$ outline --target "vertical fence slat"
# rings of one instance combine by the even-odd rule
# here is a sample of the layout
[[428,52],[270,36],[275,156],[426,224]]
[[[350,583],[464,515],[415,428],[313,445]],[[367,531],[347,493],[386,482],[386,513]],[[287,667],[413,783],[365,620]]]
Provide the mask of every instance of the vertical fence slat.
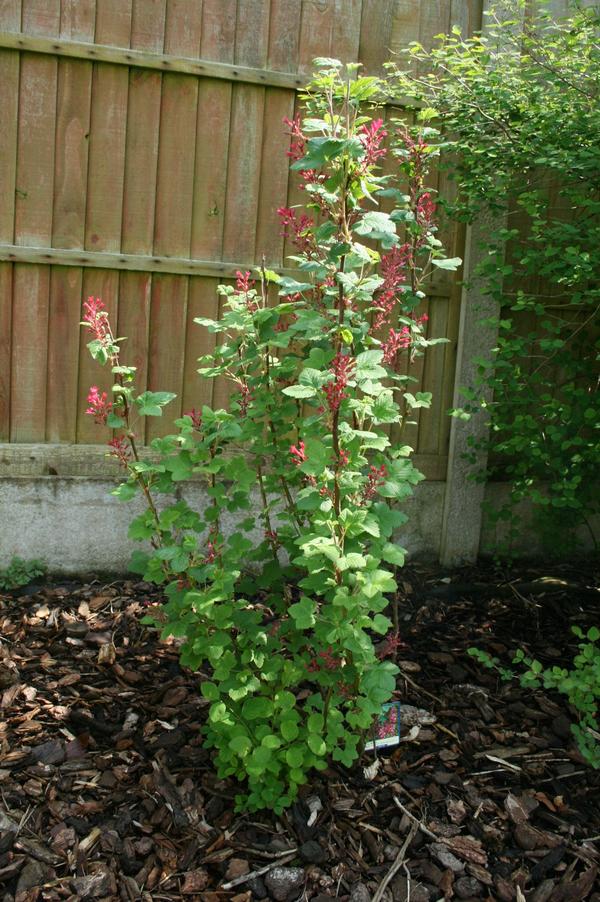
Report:
[[122,360],[127,365],[136,367],[135,382],[136,390],[141,393],[147,389],[149,357],[150,312],[152,288],[152,274],[133,272],[122,272],[120,276],[119,289],[118,334],[127,338],[122,347]]
[[[191,254],[196,259],[218,259],[222,257],[224,223],[232,91],[231,83],[209,79],[202,79],[199,86],[196,143]],[[222,62],[233,62],[235,43],[236,5],[235,0],[222,0],[221,14],[214,0],[204,0],[201,45],[201,57]]]
[[[227,189],[227,180],[233,87],[230,83],[203,78],[199,87],[191,253],[194,258],[222,259]],[[204,398],[209,405],[215,405],[218,394],[215,390],[215,380],[201,379],[196,373],[194,382],[190,378],[196,367],[196,358],[214,347],[214,338],[209,336],[207,345],[206,331],[194,324],[190,326],[194,316],[218,316],[219,299],[216,293],[217,280],[192,279],[190,285],[184,397],[185,409],[198,405],[197,399]],[[204,0],[201,43],[201,57],[222,62],[234,62],[237,15],[237,0]],[[210,140],[204,139],[208,133]],[[192,392],[192,400],[187,400]]]
[[186,331],[185,359],[182,402],[182,413],[194,408],[199,409],[204,405],[211,405],[213,384],[211,380],[202,378],[197,374],[198,365],[197,361],[200,356],[211,353],[215,345],[215,335],[202,326],[194,323],[194,318],[199,316],[216,318],[218,314],[218,305],[219,297],[217,293],[218,279],[194,277],[190,279]]
[[[52,238],[52,247],[82,248],[84,244],[87,169],[90,116],[92,63],[73,60],[59,60],[58,72],[54,200]],[[72,442],[76,440],[78,374],[80,339],[79,315],[83,282],[82,269],[67,267],[53,267],[50,276],[50,301],[48,329],[46,440],[52,442]],[[95,2],[76,3],[71,0],[61,0],[60,37],[93,42],[95,27]]]
[[12,306],[13,290],[13,264],[7,263],[0,263],[0,441],[7,443],[10,439],[11,373]]
[[74,267],[52,267],[50,273],[50,308],[48,324],[48,350],[47,375],[48,393],[46,415],[46,442],[75,442],[77,429],[78,373],[80,340],[79,327],[82,286],[82,271]]
[[[411,41],[419,41],[419,25],[420,21],[419,12],[420,3],[416,0],[396,0],[396,5],[394,13],[390,45],[392,54],[397,54],[406,49]],[[397,61],[403,68],[412,73],[416,74],[416,61],[402,55]]]
[[[121,248],[124,253],[152,254],[153,250],[162,77],[161,72],[132,68],[129,77],[124,192]],[[137,368],[135,382],[137,391],[141,392],[147,389],[152,273],[121,272],[119,284],[118,333],[128,339],[123,346],[123,361]],[[134,0],[132,12],[131,45],[132,49],[163,52],[165,39],[166,0]]]
[[382,64],[390,58],[396,0],[363,0],[359,52],[359,59],[369,74],[380,74],[382,70]]
[[21,30],[21,0],[0,0],[0,27],[3,30],[16,32]]
[[[3,122],[0,131],[0,199],[0,232],[1,240],[13,243],[14,232],[18,123],[20,61],[18,51],[2,50],[0,54],[0,82],[3,86]],[[11,21],[7,16],[4,21],[0,19],[0,26],[8,28]]]
[[59,64],[56,121],[56,133],[53,224],[52,229],[52,246],[60,248],[82,248],[84,244],[89,133],[90,127],[90,112],[92,64],[83,61],[61,60]]
[[22,0],[22,30],[28,34],[47,37],[58,36],[60,23],[60,0]]
[[94,27],[96,11],[96,0],[61,0],[60,37],[70,40],[93,43],[94,37]]
[[130,46],[134,49],[154,50],[159,53],[163,52],[164,42],[164,32],[166,8],[166,0],[133,0],[131,19],[131,39]]
[[[3,101],[4,122],[0,132],[0,211],[0,240],[12,244],[14,237],[14,224],[16,173],[17,135],[20,61],[18,51],[1,51],[0,56],[0,83],[4,86]],[[0,441],[10,441],[11,366],[12,309],[13,295],[13,264],[0,261]],[[21,26],[21,0],[0,0],[0,27],[8,31],[19,31]]]
[[270,69],[291,72],[296,72],[298,67],[298,60],[302,6],[297,0],[276,0],[271,4],[269,28],[269,45],[268,60]]
[[330,55],[343,61],[358,61],[359,53],[363,0],[336,0],[336,12],[333,25]]
[[[283,251],[284,243],[276,211],[287,203],[289,172],[286,153],[289,147],[289,139],[283,121],[284,117],[292,118],[294,113],[295,93],[267,87],[265,97],[264,120],[260,186],[256,238],[256,249],[257,259],[264,255],[268,263],[283,262]],[[298,69],[299,49],[299,31],[301,15],[301,6],[293,0],[284,0],[272,6],[268,53],[268,69],[294,71]]]
[[[196,78],[166,73],[163,78],[159,146],[154,246],[154,252],[163,255],[188,256],[190,252],[193,199],[194,166],[198,97],[198,82]],[[148,379],[150,389],[174,391],[178,397],[169,407],[168,416],[148,420],[146,426],[147,441],[170,432],[173,415],[181,411],[187,314],[188,277],[156,275],[153,280],[150,328],[150,357]],[[193,56],[199,51],[202,14],[202,5],[189,5],[183,17],[181,4],[168,3],[165,31],[165,52]]]
[[168,406],[164,417],[148,418],[146,422],[146,438],[148,442],[155,437],[173,432],[171,422],[181,411],[185,346],[185,331],[187,319],[187,278],[175,275],[160,275],[153,278],[151,304],[149,343],[148,385],[151,390],[162,390],[171,391],[177,394],[177,399]]
[[[49,56],[23,54],[21,61],[18,132],[15,225],[15,240],[16,244],[50,245],[52,230],[52,202],[54,182],[54,143],[57,77],[57,60]],[[49,294],[49,271],[47,267],[32,265],[15,266],[13,287],[11,394],[11,441],[43,441],[45,434],[46,396],[47,392],[46,376]],[[24,0],[22,8],[22,27],[27,33],[52,37],[58,34],[60,19],[60,0]]]
[[45,436],[47,341],[48,337],[49,267],[16,263],[14,268],[13,287],[11,389],[11,418],[10,441],[15,442],[30,442],[43,441]]
[[[255,237],[259,200],[261,147],[262,143],[265,89],[257,86],[238,84],[233,88],[224,234],[224,260],[238,260],[244,264],[253,262],[255,253]],[[235,63],[263,68],[266,64],[268,49],[269,0],[241,0],[238,5],[235,52]]]
[[[86,249],[95,250],[120,251],[122,215],[126,124],[128,93],[128,73],[125,67],[103,63],[95,64],[92,81],[92,110],[90,127],[85,244]],[[94,424],[91,417],[84,415],[87,393],[91,384],[97,385],[100,390],[110,390],[112,380],[106,367],[101,369],[90,358],[85,345],[88,337],[82,332],[81,338],[78,401],[77,441],[95,443],[110,438],[110,430]],[[130,0],[97,0],[95,43],[128,47],[130,40],[132,5]],[[83,296],[101,297],[109,312],[113,326],[117,323],[119,275],[116,271],[87,269],[83,275]]]

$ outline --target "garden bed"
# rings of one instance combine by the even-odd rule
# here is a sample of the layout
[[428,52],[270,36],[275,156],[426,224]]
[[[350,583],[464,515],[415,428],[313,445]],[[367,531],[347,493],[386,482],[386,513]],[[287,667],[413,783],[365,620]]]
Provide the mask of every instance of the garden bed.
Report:
[[[235,785],[215,778],[211,753],[203,748],[200,732],[208,704],[197,689],[202,676],[180,670],[176,646],[160,642],[139,620],[157,596],[148,584],[130,581],[57,582],[28,588],[20,597],[0,596],[0,885],[4,900],[101,899],[322,899],[333,897],[361,902],[374,898],[420,902],[445,898],[566,902],[599,899],[600,774],[584,764],[570,736],[567,705],[561,697],[502,683],[466,654],[469,646],[481,646],[507,663],[517,643],[545,663],[570,663],[576,646],[569,624],[589,626],[600,622],[599,580],[591,568],[525,567],[506,573],[487,565],[448,574],[415,563],[402,571],[399,622],[403,644],[396,653],[401,670],[397,692],[404,713],[403,742],[381,752],[379,769],[331,767],[303,789],[302,799],[280,819],[266,812],[244,817],[234,813]],[[376,758],[369,752],[362,763],[371,765]]]

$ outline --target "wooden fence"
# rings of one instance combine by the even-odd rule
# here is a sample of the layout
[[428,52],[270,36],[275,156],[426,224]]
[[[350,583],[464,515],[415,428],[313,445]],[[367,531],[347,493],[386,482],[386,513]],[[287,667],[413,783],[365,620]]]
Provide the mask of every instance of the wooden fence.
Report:
[[[368,72],[378,72],[392,51],[416,39],[428,46],[436,34],[458,25],[467,33],[480,26],[482,0],[27,0],[0,0],[0,82],[3,110],[0,132],[0,442],[52,447],[52,465],[36,456],[30,471],[68,473],[68,461],[78,460],[76,472],[98,475],[107,465],[87,445],[101,443],[103,435],[84,413],[87,388],[104,377],[86,354],[79,324],[82,297],[102,297],[120,334],[128,337],[125,357],[138,367],[138,387],[171,390],[179,396],[170,413],[223,400],[224,387],[198,378],[195,359],[210,348],[207,332],[192,323],[194,316],[217,314],[217,282],[265,257],[272,268],[284,265],[286,252],[275,213],[277,206],[298,202],[297,189],[290,183],[282,118],[294,114],[297,94],[316,55],[361,61]],[[449,423],[445,413],[452,399],[460,291],[443,273],[432,287],[428,304],[430,334],[449,336],[451,343],[432,350],[418,374],[422,389],[434,392],[434,407],[421,415],[418,431],[407,437],[417,452],[417,462],[431,479],[445,479]],[[9,443],[3,449],[5,475],[28,472],[26,463],[15,469]],[[462,237],[458,229],[444,235],[452,255],[462,256]],[[171,417],[148,423],[146,441],[165,431]]]

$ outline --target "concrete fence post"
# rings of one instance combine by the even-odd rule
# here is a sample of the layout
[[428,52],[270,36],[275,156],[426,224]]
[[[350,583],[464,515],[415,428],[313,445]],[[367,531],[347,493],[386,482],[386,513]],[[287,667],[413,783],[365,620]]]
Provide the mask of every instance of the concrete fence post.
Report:
[[[484,415],[475,415],[470,421],[453,419],[451,426],[440,550],[440,562],[445,566],[455,566],[474,562],[479,552],[483,516],[482,507],[485,485],[473,479],[473,473],[487,466],[487,452],[477,452],[475,462],[469,462],[464,458],[473,440],[478,444],[485,439],[489,432]],[[498,314],[498,304],[486,294],[483,280],[476,275],[477,267],[487,253],[485,245],[491,236],[506,224],[506,215],[482,212],[467,229],[463,269],[464,286],[462,290],[454,390],[453,407],[462,407],[461,388],[474,388],[477,369],[476,358],[489,358],[497,342],[498,330],[489,320]],[[522,33],[525,14],[525,8],[508,6],[498,11],[499,15],[517,22],[511,26],[511,35]],[[495,5],[494,0],[483,0],[482,34],[486,33],[486,13]]]
[[[474,562],[478,555],[482,525],[482,507],[485,485],[473,479],[473,471],[487,466],[487,454],[483,451],[478,452],[475,466],[465,459],[466,452],[471,450],[471,440],[478,443],[488,435],[488,429],[484,415],[476,415],[467,421],[454,418],[451,424],[440,550],[440,562],[445,566],[455,566]],[[453,403],[454,408],[464,405],[461,388],[474,388],[477,370],[476,358],[488,357],[497,340],[497,329],[488,319],[498,314],[497,303],[485,294],[482,282],[475,274],[478,265],[487,251],[482,249],[483,242],[498,225],[492,216],[480,215],[475,223],[467,228],[463,274],[465,285],[462,290]]]

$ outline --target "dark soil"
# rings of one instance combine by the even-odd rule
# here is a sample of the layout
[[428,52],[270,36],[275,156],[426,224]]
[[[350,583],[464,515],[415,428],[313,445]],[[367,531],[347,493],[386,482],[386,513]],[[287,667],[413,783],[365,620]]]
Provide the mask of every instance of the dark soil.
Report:
[[242,817],[233,813],[234,784],[218,781],[199,734],[208,704],[197,691],[202,675],[181,671],[175,645],[163,643],[138,621],[156,596],[148,585],[130,581],[51,584],[30,588],[18,597],[0,596],[0,900],[109,899],[154,900],[349,899],[423,902],[446,899],[545,902],[599,901],[600,774],[584,764],[569,732],[570,713],[565,699],[501,682],[466,653],[475,644],[508,662],[519,644],[544,663],[569,664],[577,647],[569,626],[600,623],[600,584],[592,566],[582,569],[536,566],[503,573],[489,565],[448,574],[415,564],[402,571],[403,596],[398,609],[400,631],[398,699],[432,715],[405,727],[402,744],[380,754],[379,772],[366,775],[362,768],[375,760],[372,752],[352,771],[331,767],[306,788],[299,803],[280,819],[267,812]]

